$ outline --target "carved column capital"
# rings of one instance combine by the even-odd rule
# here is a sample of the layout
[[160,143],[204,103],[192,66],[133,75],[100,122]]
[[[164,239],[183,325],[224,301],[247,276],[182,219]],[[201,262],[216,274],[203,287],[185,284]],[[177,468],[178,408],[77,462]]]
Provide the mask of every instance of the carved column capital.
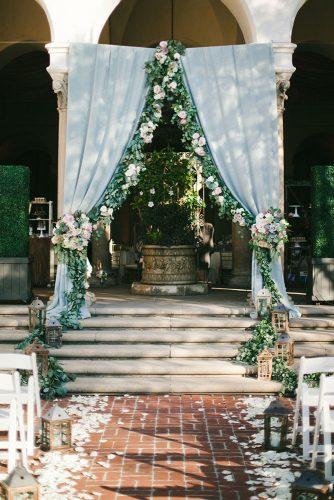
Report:
[[54,91],[57,95],[58,107],[58,111],[61,111],[67,108],[68,85],[68,77],[67,73],[50,73],[52,78],[52,86]]
[[279,113],[283,113],[285,109],[285,102],[288,98],[287,92],[290,86],[290,74],[287,78],[286,74],[276,73],[276,83],[277,103],[278,111]]

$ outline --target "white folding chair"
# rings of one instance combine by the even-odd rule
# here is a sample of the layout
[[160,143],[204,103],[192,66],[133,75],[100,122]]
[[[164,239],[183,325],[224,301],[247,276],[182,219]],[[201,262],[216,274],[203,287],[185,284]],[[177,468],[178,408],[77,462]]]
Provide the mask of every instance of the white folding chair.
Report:
[[36,354],[27,355],[20,353],[0,353],[0,372],[5,371],[22,370],[32,372],[28,379],[28,384],[21,386],[21,395],[22,403],[27,406],[27,449],[29,457],[34,455],[35,441],[35,408],[37,417],[41,418],[41,407],[40,392]]
[[[323,357],[309,358],[301,357],[300,362],[298,380],[298,384],[293,426],[292,443],[295,446],[298,431],[302,431],[303,458],[308,459],[312,450],[312,446],[310,440],[310,433],[313,428],[310,424],[310,407],[317,407],[319,396],[319,388],[315,387],[308,387],[307,383],[303,380],[304,376],[313,373],[334,373],[334,357]],[[298,426],[300,411],[302,418],[302,427]]]
[[20,389],[20,377],[17,371],[13,373],[0,373],[0,431],[8,434],[7,439],[0,440],[0,449],[7,451],[8,460],[7,465],[8,472],[14,469],[16,465],[17,452],[21,450],[22,463],[25,468],[28,468],[26,443],[23,416],[23,412]]
[[[314,432],[314,437],[312,451],[312,455],[311,468],[315,468],[319,453],[322,452],[323,458],[325,465],[325,478],[333,483],[334,477],[332,467],[332,433],[334,433],[334,410],[330,409],[334,406],[334,376],[327,376],[322,373],[320,383],[318,407],[316,415],[316,420]],[[319,446],[319,437],[321,431],[323,434],[323,446]]]

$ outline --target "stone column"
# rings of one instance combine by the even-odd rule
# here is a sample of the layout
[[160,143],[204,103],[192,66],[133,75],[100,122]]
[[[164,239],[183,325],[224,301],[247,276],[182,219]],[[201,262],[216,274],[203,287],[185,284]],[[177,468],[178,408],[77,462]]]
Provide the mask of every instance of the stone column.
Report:
[[250,288],[251,284],[251,266],[252,252],[249,244],[250,236],[250,232],[248,228],[242,227],[238,224],[232,222],[232,275],[229,284],[230,287],[245,288]]

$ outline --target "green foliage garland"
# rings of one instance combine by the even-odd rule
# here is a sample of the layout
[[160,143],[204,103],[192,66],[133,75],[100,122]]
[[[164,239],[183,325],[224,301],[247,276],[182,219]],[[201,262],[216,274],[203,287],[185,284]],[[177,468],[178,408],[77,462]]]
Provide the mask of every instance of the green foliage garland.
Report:
[[[273,348],[274,344],[277,339],[277,335],[271,324],[269,317],[263,319],[257,324],[253,330],[252,337],[240,347],[237,360],[248,364],[257,365],[257,357],[262,352],[265,347]],[[273,379],[282,383],[282,394],[293,394],[297,386],[297,373],[287,365],[286,362],[281,359],[275,357],[273,360],[273,370],[272,377]]]
[[[46,375],[39,373],[40,381],[40,394],[43,399],[50,400],[60,397],[65,397],[68,391],[64,384],[75,379],[75,377],[66,373],[55,357],[49,355],[48,362],[48,371]],[[37,338],[47,349],[48,347],[45,343],[45,331],[37,329],[31,333],[20,343],[15,348],[19,350],[23,350]],[[24,373],[21,377],[24,384],[27,383],[27,378]]]
[[29,227],[28,214],[29,196],[29,184],[30,172],[28,167],[20,166],[6,166],[0,165],[0,257],[28,257]]

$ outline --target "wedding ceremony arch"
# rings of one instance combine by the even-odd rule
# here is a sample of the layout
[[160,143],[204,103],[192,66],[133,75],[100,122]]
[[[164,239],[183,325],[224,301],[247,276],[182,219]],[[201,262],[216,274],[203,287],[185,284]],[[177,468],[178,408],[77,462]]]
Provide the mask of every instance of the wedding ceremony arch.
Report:
[[227,216],[235,222],[250,229],[253,252],[252,279],[253,297],[263,286],[271,292],[273,304],[282,303],[289,311],[291,316],[298,316],[299,312],[291,303],[286,292],[279,253],[287,239],[287,223],[279,207],[279,165],[275,76],[271,44],[257,44],[185,49],[181,43],[173,41],[161,41],[156,49],[134,47],[87,44],[71,44],[70,49],[67,142],[64,189],[64,215],[58,222],[54,232],[53,241],[59,261],[53,301],[48,309],[49,316],[58,316],[66,327],[78,327],[78,320],[90,316],[85,300],[87,285],[87,246],[99,223],[109,224],[116,209],[120,207],[138,181],[141,171],[145,168],[144,147],[153,140],[155,130],[161,120],[164,103],[169,102],[173,113],[172,122],[180,128],[185,150],[195,155],[202,165],[203,173],[211,198],[217,204],[220,216]]

